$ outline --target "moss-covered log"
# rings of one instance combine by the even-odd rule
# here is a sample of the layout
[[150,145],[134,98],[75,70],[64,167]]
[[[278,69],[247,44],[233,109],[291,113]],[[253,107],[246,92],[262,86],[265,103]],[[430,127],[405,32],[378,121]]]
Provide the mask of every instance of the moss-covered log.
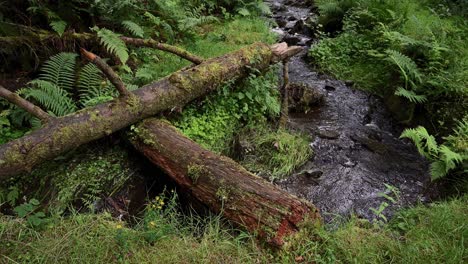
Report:
[[224,217],[244,227],[251,232],[255,232],[270,243],[280,246],[284,243],[284,238],[296,232],[303,221],[316,221],[321,219],[317,209],[311,204],[287,193],[261,178],[249,172],[232,160],[205,149],[183,135],[174,127],[167,122],[153,118],[145,120],[135,127],[132,138],[133,145],[152,162],[161,168],[179,184],[181,188],[206,205],[215,213],[222,213]]
[[252,67],[261,70],[266,69],[269,65],[277,60],[275,53],[271,47],[261,43],[257,43],[232,53],[205,61],[201,64],[191,68],[174,73],[161,80],[143,87],[133,92],[130,96],[117,98],[109,102],[79,111],[70,115],[52,120],[39,129],[23,137],[0,146],[0,180],[19,173],[31,170],[33,166],[93,140],[103,137],[162,111],[183,105],[216,89],[229,80],[245,76]]

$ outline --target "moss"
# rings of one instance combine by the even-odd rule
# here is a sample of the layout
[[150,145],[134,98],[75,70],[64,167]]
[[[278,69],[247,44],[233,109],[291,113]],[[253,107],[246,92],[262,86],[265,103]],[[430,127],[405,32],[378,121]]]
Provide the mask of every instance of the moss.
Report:
[[209,174],[209,172],[204,165],[194,164],[190,164],[187,169],[187,174],[190,179],[191,179],[193,184],[196,184],[201,175],[202,176]]

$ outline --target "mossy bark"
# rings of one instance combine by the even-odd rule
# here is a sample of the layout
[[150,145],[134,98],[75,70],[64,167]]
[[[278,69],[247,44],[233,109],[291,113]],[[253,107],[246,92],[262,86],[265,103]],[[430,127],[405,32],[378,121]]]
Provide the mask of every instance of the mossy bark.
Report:
[[153,163],[165,170],[180,186],[183,190],[189,192],[192,196],[206,205],[215,213],[222,213],[224,217],[244,227],[249,231],[256,233],[270,243],[277,246],[282,246],[286,237],[298,231],[300,224],[305,221],[320,221],[320,215],[315,207],[311,204],[287,193],[261,178],[249,172],[232,160],[214,153],[203,148],[183,135],[174,127],[167,122],[153,118],[145,120],[136,126],[132,141],[135,147],[141,152]]
[[251,68],[263,70],[275,61],[275,54],[267,44],[257,43],[232,53],[205,61],[201,64],[188,69],[176,72],[161,80],[143,87],[133,92],[130,96],[117,98],[109,102],[85,109],[61,118],[57,118],[47,123],[41,128],[23,137],[0,146],[0,181],[16,174],[29,171],[38,164],[91,141],[105,136],[158,113],[162,111],[181,106],[216,89],[226,82],[236,78],[240,78],[247,75]]

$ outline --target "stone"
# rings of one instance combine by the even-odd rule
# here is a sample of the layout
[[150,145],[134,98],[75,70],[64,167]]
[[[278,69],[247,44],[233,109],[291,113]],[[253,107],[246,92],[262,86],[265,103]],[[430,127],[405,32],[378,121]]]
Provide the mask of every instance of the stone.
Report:
[[293,112],[303,112],[307,113],[312,107],[322,105],[325,101],[325,96],[319,90],[308,85],[303,83],[291,83],[289,87],[289,110]]
[[328,139],[337,139],[340,137],[340,133],[337,131],[329,128],[325,128],[325,129],[322,128],[317,131],[317,136],[321,138]]

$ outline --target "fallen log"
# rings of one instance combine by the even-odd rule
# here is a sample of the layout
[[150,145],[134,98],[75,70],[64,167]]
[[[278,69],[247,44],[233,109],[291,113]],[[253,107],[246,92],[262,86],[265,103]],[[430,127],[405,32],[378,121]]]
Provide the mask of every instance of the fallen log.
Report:
[[133,92],[130,96],[117,98],[109,102],[79,111],[70,115],[52,120],[39,129],[23,137],[0,146],[0,179],[22,172],[28,171],[35,165],[93,140],[103,137],[159,112],[183,105],[215,89],[227,81],[241,77],[248,73],[250,67],[262,70],[266,69],[273,61],[274,54],[269,46],[259,43],[221,57],[208,60],[201,64],[183,71],[177,72],[161,80],[143,87]]
[[270,46],[261,43],[257,43],[232,53],[220,57],[207,60],[197,66],[176,72],[161,80],[143,87],[133,92],[128,96],[121,96],[109,102],[81,110],[75,113],[59,118],[52,118],[41,128],[29,134],[0,146],[0,181],[16,174],[29,171],[36,165],[75,148],[81,145],[113,133],[134,123],[163,111],[179,107],[218,88],[225,82],[246,76],[252,68],[262,71],[272,64],[282,60],[291,54],[290,50],[278,47],[278,45]]
[[226,157],[220,156],[203,148],[183,135],[174,127],[167,122],[153,118],[145,120],[136,126],[131,140],[134,146],[152,162],[161,168],[186,192],[206,205],[215,213],[222,213],[224,217],[244,227],[251,232],[255,232],[261,237],[273,245],[280,246],[284,244],[284,238],[296,232],[303,221],[320,221],[320,215],[317,209],[311,204],[287,193],[261,178],[249,172],[232,160]]

